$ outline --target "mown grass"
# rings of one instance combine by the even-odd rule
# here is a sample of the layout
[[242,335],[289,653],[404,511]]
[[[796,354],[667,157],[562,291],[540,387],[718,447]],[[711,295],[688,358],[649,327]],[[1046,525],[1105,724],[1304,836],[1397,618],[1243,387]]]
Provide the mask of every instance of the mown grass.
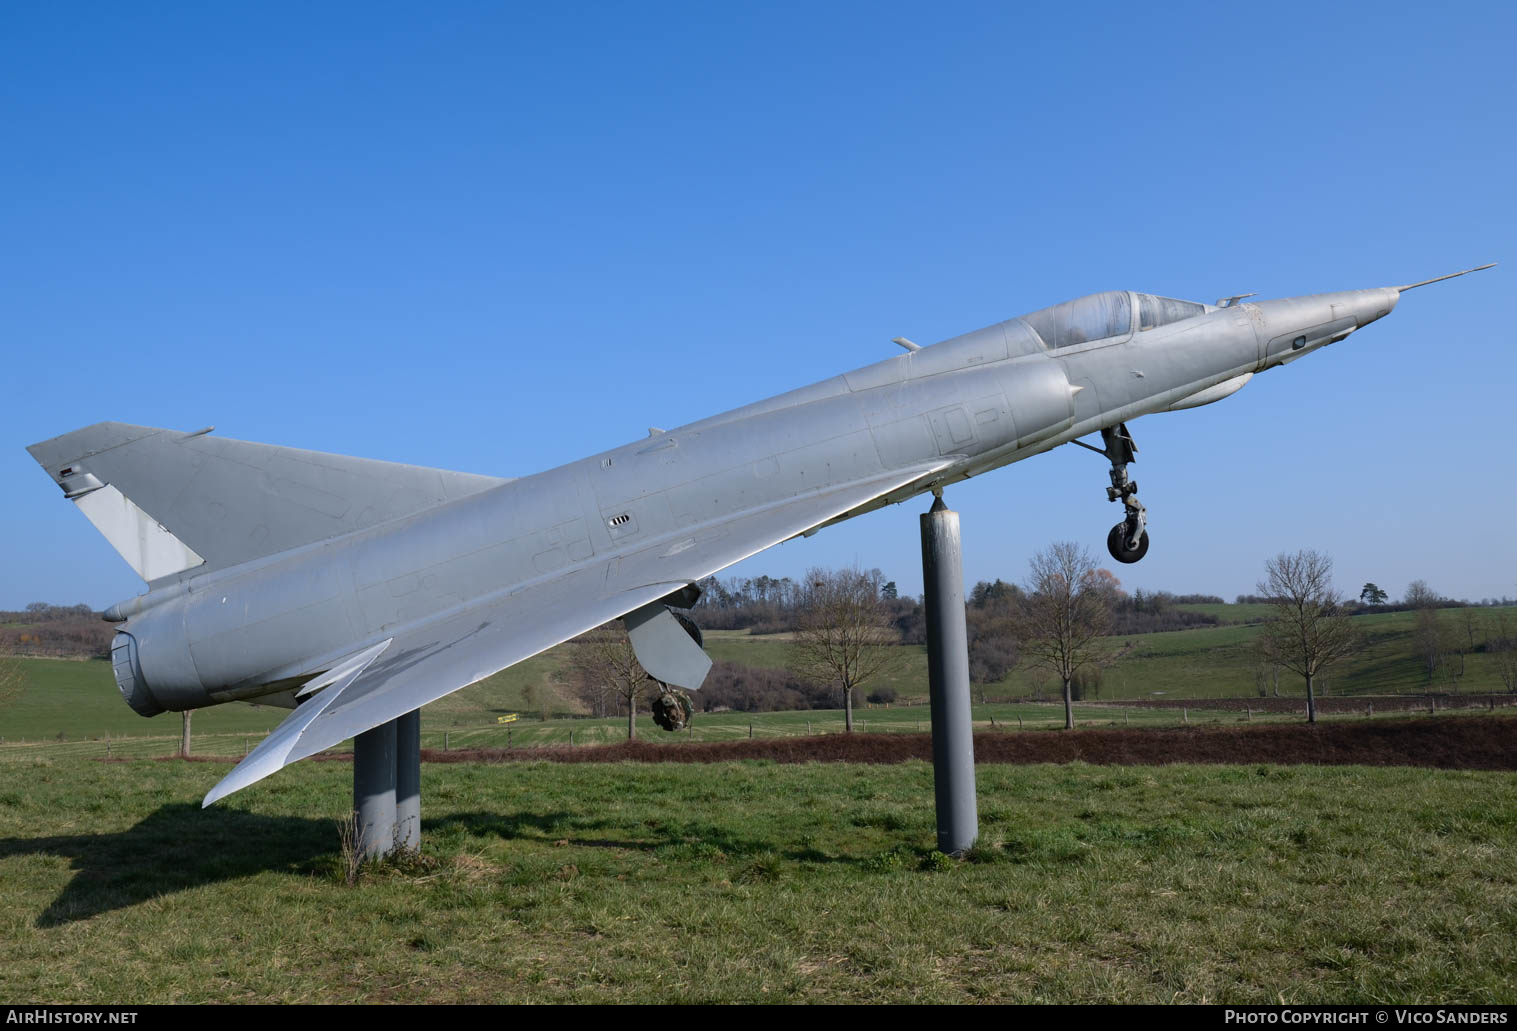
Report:
[[[1257,621],[1268,614],[1268,605],[1188,605],[1183,608],[1211,612],[1234,622],[1222,626],[1111,638],[1112,649],[1123,651],[1120,659],[1103,674],[1098,699],[1251,697],[1258,694],[1257,672],[1263,667],[1256,647],[1259,631]],[[1440,675],[1431,681],[1414,645],[1416,613],[1398,612],[1355,616],[1352,622],[1362,635],[1364,647],[1328,672],[1316,685],[1330,694],[1397,694],[1427,691],[1495,692],[1504,691],[1492,654],[1466,648],[1462,674],[1452,684]],[[744,665],[783,668],[788,664],[791,645],[784,635],[751,636],[739,631],[708,631],[707,650],[715,657]],[[990,697],[1029,697],[1057,695],[1061,686],[1048,671],[1023,663],[997,684],[977,686],[976,691]],[[878,683],[893,688],[903,697],[926,696],[926,648],[904,646],[896,669]],[[1476,647],[1493,634],[1500,615],[1517,616],[1515,609],[1476,608]],[[1458,621],[1465,610],[1442,610],[1438,616],[1451,639],[1465,634]],[[1304,696],[1304,683],[1288,671],[1282,671],[1279,687],[1283,697]]]
[[8,774],[0,796],[0,998],[44,1002],[698,1002],[815,1001],[914,1002],[1507,1002],[1517,1001],[1517,780],[1507,774],[1343,767],[980,767],[981,844],[964,863],[935,855],[930,766],[787,766],[753,763],[690,766],[428,765],[423,772],[426,862],[403,872],[380,869],[345,887],[336,824],[349,805],[349,767],[301,763],[205,812],[193,803],[226,769],[213,763],[42,761]]
[[[25,762],[41,754],[55,758],[172,756],[179,748],[180,722],[175,713],[144,720],[125,706],[115,688],[108,663],[47,659],[19,659],[27,675],[23,691],[14,698],[0,700],[0,762]],[[423,745],[430,748],[525,747],[554,744],[605,744],[626,739],[626,717],[599,719],[563,716],[543,721],[531,708],[513,705],[531,685],[559,677],[563,658],[550,652],[427,706],[423,711]],[[843,732],[842,710],[808,710],[776,713],[699,713],[681,740],[712,741]],[[1296,714],[1243,713],[1207,706],[1207,695],[1186,710],[1119,707],[1097,701],[1076,703],[1076,721],[1082,727],[1158,727],[1300,720]],[[288,710],[235,703],[196,711],[193,722],[192,750],[200,755],[241,756],[285,716]],[[971,713],[978,729],[1051,730],[1064,725],[1061,702],[975,703]],[[856,724],[863,733],[924,732],[931,726],[928,706],[902,703],[886,707],[856,704]],[[1175,681],[1183,683],[1194,654],[1187,643],[1170,656],[1177,666]],[[638,735],[655,740],[670,740],[645,711],[638,719]],[[1183,635],[1147,635],[1148,647],[1162,651],[1166,637]],[[511,724],[497,723],[499,716],[515,711],[520,718]],[[1359,719],[1363,716],[1327,714],[1323,719]],[[1108,678],[1125,676],[1120,668]]]
[[[1108,700],[1151,697],[1184,698],[1248,697],[1258,695],[1257,673],[1263,667],[1256,648],[1259,626],[1242,624],[1113,638],[1113,645],[1126,649],[1121,658],[1103,674],[1099,697]],[[1430,681],[1414,643],[1416,613],[1402,612],[1354,616],[1352,623],[1362,636],[1363,647],[1327,672],[1317,683],[1318,690],[1333,695],[1420,693],[1424,691],[1475,693],[1504,691],[1493,654],[1465,649],[1462,675],[1451,683],[1440,675]],[[1057,692],[1058,686],[1047,673],[1024,665],[989,690],[994,694],[1023,695]],[[1481,608],[1473,610],[1477,620],[1476,645],[1482,645],[1501,615],[1517,615],[1515,609]],[[1283,697],[1304,697],[1304,684],[1298,676],[1282,670],[1279,686]],[[1442,610],[1438,616],[1450,637],[1465,635],[1457,620],[1464,610]],[[1255,606],[1224,606],[1246,619]]]
[[[17,658],[8,660],[17,664],[23,673],[23,690],[7,705],[0,699],[0,737],[6,741],[27,740],[72,740],[139,735],[157,736],[178,741],[180,716],[170,713],[147,720],[127,707],[114,682],[109,662],[101,660],[75,660],[40,658]],[[195,711],[191,728],[198,734],[261,734],[275,726],[289,711],[272,707],[231,704]]]
[[[626,716],[597,719],[583,718],[523,719],[505,726],[494,721],[493,710],[456,709],[436,715],[430,706],[423,710],[422,741],[425,748],[498,748],[572,744],[584,747],[626,740]],[[636,719],[639,738],[655,741],[725,741],[749,738],[792,737],[845,732],[842,710],[807,710],[803,711],[753,714],[736,712],[698,713],[687,729],[672,735],[658,727],[645,711]],[[52,736],[0,742],[0,762],[26,762],[39,755],[54,758],[138,758],[176,755],[180,744],[177,715],[145,721],[137,734]],[[1126,709],[1096,704],[1076,705],[1076,720],[1081,727],[1171,727],[1180,725],[1235,724],[1246,721],[1242,713],[1217,710]],[[1063,728],[1062,703],[1007,703],[971,706],[975,728],[1030,732]],[[855,727],[859,733],[924,733],[931,729],[930,713],[927,705],[865,708],[855,712]],[[197,755],[239,757],[258,744],[266,730],[201,731],[198,711],[193,725],[192,752]],[[1252,722],[1300,722],[1299,715],[1253,713]]]
[[[122,704],[107,662],[20,658],[25,686],[0,700],[0,759],[33,754],[39,747],[56,756],[106,754],[121,756],[165,755],[177,750],[179,719],[170,713],[146,721]],[[1140,698],[1195,699],[1190,722],[1220,722],[1238,719],[1236,714],[1205,710],[1206,698],[1257,697],[1257,626],[1239,625],[1125,637],[1113,642],[1127,649],[1121,660],[1104,673],[1099,693],[1077,716],[1083,725],[1171,725],[1179,714],[1124,712],[1102,708],[1098,702]],[[581,709],[566,686],[568,654],[561,646],[428,705],[424,713],[424,739],[427,747],[466,747],[612,741],[625,737],[624,720],[539,719],[544,711],[563,718]],[[1413,649],[1414,613],[1378,613],[1354,618],[1367,644],[1317,684],[1329,696],[1374,693],[1418,693],[1430,688],[1426,673]],[[197,711],[193,724],[195,749],[206,754],[240,755],[287,714],[278,708],[231,704]],[[700,716],[692,733],[696,741],[747,736],[750,721],[757,736],[841,731],[841,712],[817,711],[776,714],[716,714]],[[707,633],[708,649],[714,657],[749,666],[783,668],[791,659],[788,635],[753,636],[733,630]],[[1063,719],[1055,704],[976,704],[976,721],[1034,728],[1057,726]],[[999,684],[975,688],[977,701],[1009,696],[1058,698],[1058,685],[1047,673],[1024,665]],[[926,649],[902,646],[896,668],[876,686],[892,686],[903,700],[926,701]],[[925,707],[866,708],[861,697],[855,702],[867,731],[916,730],[925,724]],[[1457,693],[1502,690],[1492,655],[1472,651],[1464,657],[1465,674],[1454,687]],[[1282,696],[1303,696],[1301,681],[1286,671],[1280,677]],[[1489,630],[1502,610],[1479,609],[1477,639]],[[1445,610],[1441,615],[1453,634],[1461,610]],[[522,717],[509,731],[495,721],[509,712]],[[640,733],[661,735],[646,716],[639,723]],[[22,754],[10,746],[20,739],[29,743]],[[1445,693],[1451,686],[1440,679],[1431,688]]]
[[[626,740],[626,718],[527,720],[505,726],[483,721],[474,725],[444,728],[430,722],[423,711],[423,743],[428,748],[497,748],[571,744],[588,746]],[[793,737],[845,732],[842,710],[804,710],[755,714],[737,712],[697,713],[689,728],[672,736],[661,729],[644,713],[637,721],[638,738],[653,741],[724,741],[748,738]],[[1077,703],[1074,708],[1078,727],[1147,728],[1277,722],[1302,723],[1302,715],[1207,709],[1203,700],[1189,709],[1122,707],[1097,703]],[[989,703],[970,706],[975,730],[1000,730],[1008,732],[1061,730],[1064,725],[1063,703]],[[931,729],[930,709],[924,704],[861,708],[855,711],[855,730],[860,733],[925,733]],[[1362,712],[1353,714],[1322,714],[1320,720],[1365,720]],[[1439,710],[1440,715],[1463,714],[1464,710]],[[1475,709],[1470,715],[1484,715],[1485,709]],[[1404,714],[1382,712],[1377,718]]]
[[[56,739],[61,733],[64,740],[141,736],[178,740],[180,717],[172,712],[145,720],[124,704],[107,661],[17,657],[6,661],[17,663],[23,674],[23,689],[15,698],[0,698],[0,738],[6,741]],[[428,706],[427,713],[439,726],[473,724],[510,712],[529,714],[537,710],[528,703],[529,687],[558,682],[564,657],[556,650],[504,670]],[[192,726],[197,739],[202,735],[259,735],[276,726],[289,711],[275,707],[233,703],[195,711]],[[554,707],[559,711],[572,708],[560,698]]]
[[[144,757],[176,754],[181,722],[171,713],[145,720],[127,708],[116,691],[108,662],[47,659],[19,659],[27,675],[25,690],[8,704],[0,702],[0,761],[25,760],[40,753],[54,757]],[[427,706],[423,712],[423,739],[425,747],[491,747],[605,743],[626,739],[626,717],[595,719],[561,717],[544,721],[520,703],[527,685],[557,676],[561,658],[549,652]],[[760,714],[728,713],[699,714],[685,739],[704,741],[745,738],[751,725],[755,736],[785,736],[844,731],[841,709]],[[192,725],[192,749],[199,754],[240,756],[288,713],[286,709],[230,704],[196,711]],[[974,719],[980,727],[1039,729],[1063,726],[1061,705],[1026,703],[974,705]],[[931,722],[924,704],[868,708],[860,703],[855,719],[863,732],[923,732]],[[1183,720],[1180,712],[1121,710],[1093,704],[1077,706],[1081,726],[1171,726]],[[1239,714],[1197,709],[1187,715],[1191,723],[1236,721]],[[661,740],[667,736],[645,711],[638,719],[638,734]],[[498,716],[515,712],[520,719],[508,725],[497,723]]]

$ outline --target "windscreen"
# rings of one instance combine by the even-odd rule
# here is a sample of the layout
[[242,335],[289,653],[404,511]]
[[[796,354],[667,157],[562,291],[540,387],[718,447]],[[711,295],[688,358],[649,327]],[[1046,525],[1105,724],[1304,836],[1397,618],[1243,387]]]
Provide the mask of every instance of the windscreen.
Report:
[[1144,294],[1139,294],[1140,331],[1150,329],[1204,314],[1205,306],[1198,303]]

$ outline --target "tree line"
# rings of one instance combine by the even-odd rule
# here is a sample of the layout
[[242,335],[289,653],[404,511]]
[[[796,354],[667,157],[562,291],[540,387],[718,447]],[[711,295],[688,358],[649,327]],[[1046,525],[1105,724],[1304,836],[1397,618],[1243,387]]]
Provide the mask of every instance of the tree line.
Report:
[[[879,569],[811,570],[802,578],[706,578],[692,616],[706,629],[747,629],[751,633],[792,635],[787,669],[759,669],[716,663],[696,702],[707,711],[729,709],[752,712],[843,708],[849,730],[856,695],[878,704],[896,700],[888,681],[902,655],[898,645],[926,645],[925,611],[920,599],[904,598]],[[1077,545],[1061,541],[1032,556],[1027,577],[1017,584],[1000,579],[975,583],[965,603],[971,681],[981,686],[999,682],[1022,664],[1050,673],[1061,685],[1068,727],[1073,725],[1073,702],[1099,692],[1104,672],[1125,653],[1111,638],[1218,624],[1221,617],[1184,606],[1223,604],[1220,596],[1122,590],[1120,581]],[[1364,643],[1348,618],[1368,612],[1416,611],[1414,646],[1431,688],[1457,690],[1468,654],[1489,653],[1507,691],[1517,694],[1517,619],[1507,612],[1482,618],[1478,607],[1444,598],[1424,581],[1413,581],[1398,604],[1374,583],[1366,583],[1355,600],[1345,598],[1331,584],[1331,560],[1318,552],[1303,551],[1270,559],[1255,594],[1239,596],[1238,602],[1269,606],[1258,640],[1257,689],[1279,695],[1282,669],[1295,673],[1306,683],[1309,719],[1315,719],[1315,694],[1322,675]],[[572,641],[571,688],[593,716],[625,715],[632,735],[638,708],[666,692],[642,670],[618,621]],[[108,657],[114,630],[86,605],[58,606],[37,602],[20,612],[0,613],[0,654]],[[534,684],[528,704],[551,712],[557,689]]]
[[94,658],[108,658],[115,629],[101,621],[100,614],[87,605],[58,606],[43,602],[33,602],[22,611],[0,611],[0,654],[47,657]]
[[[896,669],[903,645],[926,644],[923,603],[902,596],[877,568],[839,570],[812,569],[802,578],[707,579],[692,614],[706,628],[793,635],[788,669],[757,669],[717,662],[699,696],[701,707],[754,712],[841,707],[849,730],[856,694],[876,703],[894,701],[894,690],[880,684]],[[1219,596],[1122,590],[1120,581],[1077,544],[1060,541],[1033,555],[1023,582],[981,581],[968,593],[966,612],[971,681],[994,684],[1022,664],[1049,672],[1061,686],[1067,728],[1074,726],[1073,702],[1100,686],[1103,672],[1127,652],[1115,638],[1219,623],[1220,616],[1183,607],[1224,604]],[[1255,593],[1238,599],[1269,607],[1257,639],[1259,693],[1278,692],[1282,669],[1298,675],[1306,686],[1308,720],[1316,722],[1316,694],[1326,673],[1365,644],[1351,617],[1369,611],[1393,611],[1386,593],[1367,583],[1356,601],[1345,597],[1333,586],[1331,558],[1306,549],[1269,559]],[[1416,640],[1431,684],[1437,676],[1456,684],[1468,651],[1494,651],[1506,689],[1517,694],[1517,621],[1503,611],[1494,624],[1475,619],[1475,607],[1462,608],[1451,623],[1439,609],[1449,604],[1422,581],[1413,581],[1404,598],[1418,613]],[[578,693],[596,715],[625,712],[631,734],[638,700],[659,688],[640,668],[617,624],[606,625],[593,645],[582,639],[575,674]]]

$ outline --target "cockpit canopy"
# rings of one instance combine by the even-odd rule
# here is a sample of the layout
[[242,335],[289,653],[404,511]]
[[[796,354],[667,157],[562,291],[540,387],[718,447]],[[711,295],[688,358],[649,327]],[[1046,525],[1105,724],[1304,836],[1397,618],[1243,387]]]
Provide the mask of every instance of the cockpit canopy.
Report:
[[1206,313],[1206,305],[1145,294],[1133,294],[1126,291],[1104,291],[1052,306],[1022,316],[1021,320],[1030,326],[1050,349],[1058,349],[1096,340],[1129,336],[1133,331],[1133,302],[1136,297],[1138,313],[1138,331],[1146,330]]
[[1029,324],[1049,348],[1058,349],[1094,340],[1127,335],[1131,330],[1131,303],[1128,291],[1106,291],[1062,303],[1022,316],[1022,320]]

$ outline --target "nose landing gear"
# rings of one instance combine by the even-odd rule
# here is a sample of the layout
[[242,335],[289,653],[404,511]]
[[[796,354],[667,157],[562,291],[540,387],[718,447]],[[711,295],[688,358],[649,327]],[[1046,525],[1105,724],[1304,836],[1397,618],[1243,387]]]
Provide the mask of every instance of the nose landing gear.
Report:
[[688,694],[661,682],[654,681],[660,685],[661,693],[651,704],[652,715],[658,726],[667,731],[676,732],[687,727],[693,716],[693,706]]
[[1099,449],[1078,440],[1073,442],[1103,455],[1112,463],[1109,473],[1111,484],[1105,491],[1110,502],[1122,501],[1124,508],[1124,520],[1112,528],[1107,537],[1107,549],[1114,559],[1123,563],[1135,563],[1146,555],[1149,545],[1149,537],[1146,528],[1146,508],[1136,497],[1138,484],[1128,478],[1127,465],[1135,460],[1137,448],[1125,424],[1121,423],[1114,428],[1103,429],[1101,433],[1104,447]]
[[1135,460],[1137,447],[1123,422],[1116,427],[1102,430],[1104,453],[1111,463],[1110,476],[1111,485],[1105,491],[1110,502],[1122,501],[1124,508],[1124,519],[1109,531],[1107,542],[1109,552],[1118,562],[1135,563],[1145,556],[1149,546],[1149,537],[1146,528],[1146,508],[1136,497],[1138,484],[1128,478],[1127,465]]

